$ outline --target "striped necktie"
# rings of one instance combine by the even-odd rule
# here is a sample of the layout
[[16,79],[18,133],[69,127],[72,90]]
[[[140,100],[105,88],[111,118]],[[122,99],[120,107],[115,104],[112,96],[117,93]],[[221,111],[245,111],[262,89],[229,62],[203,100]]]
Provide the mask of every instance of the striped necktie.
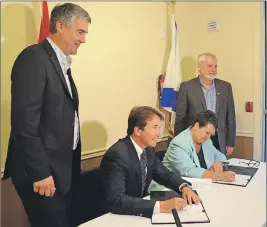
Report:
[[142,186],[141,197],[144,193],[144,191],[146,184],[147,172],[146,174],[147,163],[147,159],[146,152],[145,149],[141,155],[140,160],[141,171],[142,181]]

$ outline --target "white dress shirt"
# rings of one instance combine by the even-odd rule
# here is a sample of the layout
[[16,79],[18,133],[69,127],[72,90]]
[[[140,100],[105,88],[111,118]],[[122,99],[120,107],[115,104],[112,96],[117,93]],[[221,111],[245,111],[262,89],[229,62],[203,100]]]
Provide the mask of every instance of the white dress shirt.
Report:
[[[130,138],[134,146],[138,156],[138,157],[140,161],[141,155],[142,154],[144,150],[137,144],[136,143],[132,138],[131,136]],[[160,204],[158,200],[155,204],[153,212],[154,214],[156,213],[160,213]],[[186,186],[190,186],[186,183],[184,183],[179,186],[179,190],[181,193],[181,188],[186,185]],[[147,169],[146,167],[146,171],[147,173]]]
[[[70,56],[66,56],[58,46],[49,38],[47,38],[48,41],[55,52],[61,67],[64,77],[66,81],[67,86],[71,96],[73,98],[71,87],[68,75],[67,76],[67,71],[70,67],[72,62],[72,58]],[[74,131],[73,146],[72,145],[73,150],[75,150],[77,146],[79,139],[79,121],[78,116],[76,110],[75,111],[74,127]]]
[[[140,161],[141,155],[144,151],[141,147],[137,144],[136,143],[132,138],[131,136],[130,138],[134,146],[138,156],[138,157]],[[160,204],[158,200],[155,204],[153,211],[153,213],[160,213]],[[146,174],[147,172],[147,166],[146,168]]]

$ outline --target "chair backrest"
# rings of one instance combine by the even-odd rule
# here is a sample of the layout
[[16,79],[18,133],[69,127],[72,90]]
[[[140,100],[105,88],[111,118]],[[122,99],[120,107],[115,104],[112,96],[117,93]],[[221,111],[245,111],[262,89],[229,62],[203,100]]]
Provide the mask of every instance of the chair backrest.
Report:
[[101,178],[99,168],[94,168],[96,169],[91,169],[83,171],[82,171],[81,175],[79,192],[80,192],[78,196],[78,202],[76,203],[75,214],[78,225],[88,221],[100,216],[106,213],[103,204],[104,194],[101,182]]
[[3,227],[28,227],[29,225],[28,219],[22,203],[20,198],[17,193],[13,184],[12,183],[11,178],[9,178],[1,182],[1,221],[0,226]]
[[[82,171],[80,179],[78,188],[79,192],[74,198],[74,208],[73,210],[75,218],[75,224],[79,225],[83,223],[93,219],[107,213],[104,208],[105,206],[103,205],[104,193],[102,188],[99,168]],[[1,182],[1,220],[0,227],[24,227],[29,226],[29,223],[24,208],[18,195],[12,183],[10,178]]]

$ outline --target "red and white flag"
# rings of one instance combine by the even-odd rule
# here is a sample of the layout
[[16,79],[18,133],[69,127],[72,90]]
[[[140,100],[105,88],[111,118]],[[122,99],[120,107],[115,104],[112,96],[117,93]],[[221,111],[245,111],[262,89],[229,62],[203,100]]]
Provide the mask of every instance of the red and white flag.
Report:
[[40,25],[40,29],[38,43],[42,42],[44,40],[48,37],[49,33],[49,22],[50,24],[48,9],[47,1],[43,1],[42,4],[42,16]]

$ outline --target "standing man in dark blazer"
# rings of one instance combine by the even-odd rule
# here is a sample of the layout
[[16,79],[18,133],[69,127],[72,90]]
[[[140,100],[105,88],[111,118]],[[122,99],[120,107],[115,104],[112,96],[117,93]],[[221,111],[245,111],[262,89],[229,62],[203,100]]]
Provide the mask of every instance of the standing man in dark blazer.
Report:
[[[199,198],[191,189],[188,182],[184,180],[179,176],[169,171],[160,161],[156,156],[154,148],[157,144],[157,140],[160,135],[160,129],[162,126],[164,118],[160,112],[150,107],[145,106],[143,107],[136,107],[132,109],[128,119],[128,125],[127,136],[123,139],[121,139],[108,149],[103,158],[100,167],[101,176],[108,210],[113,213],[129,215],[138,215],[147,217],[151,217],[153,213],[164,213],[171,212],[172,208],[180,209],[184,208],[187,203],[199,203]],[[164,201],[145,200],[141,198],[148,195],[148,187],[152,179],[161,184],[171,189],[178,190],[182,193],[183,199],[179,198],[175,198]]]
[[71,226],[70,213],[73,191],[73,186],[80,174],[80,163],[81,153],[80,130],[78,112],[79,103],[77,90],[71,75],[71,54],[75,55],[80,44],[85,43],[85,36],[88,31],[88,24],[92,22],[89,14],[78,5],[67,3],[62,5],[58,5],[52,10],[50,20],[50,36],[40,44],[29,46],[20,53],[13,66],[11,77],[12,82],[11,93],[11,132],[5,170],[4,178],[10,177],[22,201],[30,223],[32,227],[66,227]]
[[191,80],[181,83],[179,91],[176,106],[176,113],[175,128],[174,132],[175,136],[190,126],[195,115],[204,110],[210,110],[216,113],[219,120],[218,129],[215,134],[211,138],[214,146],[224,154],[229,155],[232,153],[235,145],[236,133],[236,128],[235,107],[231,84],[223,80],[215,79],[217,72],[217,60],[216,56],[210,53],[203,53],[198,58],[197,67],[199,72],[199,76]]

